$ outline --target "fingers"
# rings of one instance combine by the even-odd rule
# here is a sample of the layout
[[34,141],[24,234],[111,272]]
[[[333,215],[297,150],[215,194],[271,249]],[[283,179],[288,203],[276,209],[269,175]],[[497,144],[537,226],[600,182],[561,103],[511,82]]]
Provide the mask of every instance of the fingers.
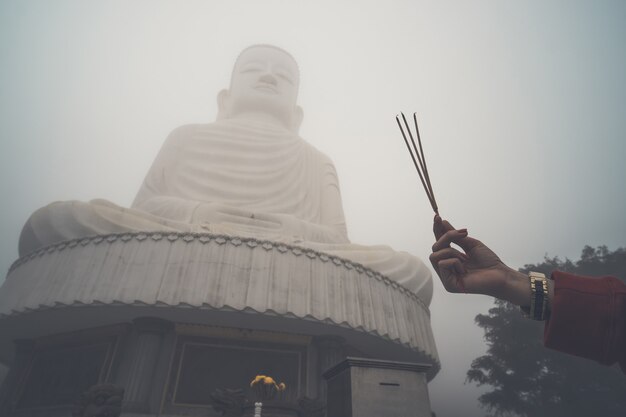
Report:
[[466,270],[463,262],[469,260],[469,257],[465,254],[453,248],[448,247],[433,253],[430,255],[429,259],[447,291],[452,292],[466,292],[466,291],[459,277],[465,274]]
[[452,228],[441,235],[432,247],[432,251],[436,252],[449,247],[452,242],[459,244],[462,239],[467,237],[467,229],[456,230]]
[[[441,239],[445,237],[444,242],[452,237],[452,239],[442,246],[437,246],[438,249],[444,248],[453,242],[459,245],[466,252],[468,252],[475,247],[482,243],[478,240],[467,236],[467,232],[464,236],[458,236],[451,234],[446,237],[446,234],[456,229],[447,221],[442,219],[439,215],[435,215],[433,229],[434,234],[438,242],[433,247],[433,252],[436,251],[435,246]],[[460,229],[460,231],[467,231],[467,229]]]
[[470,251],[474,248],[478,246],[482,245],[482,242],[478,240],[468,236],[466,236],[466,237],[462,239],[457,243],[465,252],[469,252]]
[[438,263],[444,259],[453,258],[457,258],[462,261],[468,261],[469,257],[465,254],[453,248],[448,247],[448,248],[443,249],[432,253],[429,258],[433,266],[436,270],[438,267]]
[[444,259],[438,262],[439,273],[442,283],[447,291],[454,293],[464,291],[464,287],[461,278],[466,272],[462,263],[457,257]]

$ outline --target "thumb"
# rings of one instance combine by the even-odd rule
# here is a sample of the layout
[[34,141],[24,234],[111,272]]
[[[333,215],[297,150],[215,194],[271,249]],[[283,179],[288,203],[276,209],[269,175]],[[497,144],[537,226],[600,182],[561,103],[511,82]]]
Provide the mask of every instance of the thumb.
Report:
[[433,226],[433,232],[436,239],[437,240],[439,240],[443,234],[450,230],[454,230],[454,227],[447,221],[442,219],[439,215],[435,215]]

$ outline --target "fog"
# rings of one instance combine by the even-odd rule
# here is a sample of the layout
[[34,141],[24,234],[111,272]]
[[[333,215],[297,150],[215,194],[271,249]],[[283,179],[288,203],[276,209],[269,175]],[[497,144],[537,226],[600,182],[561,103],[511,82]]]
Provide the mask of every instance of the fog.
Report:
[[[427,260],[433,242],[431,209],[394,120],[397,112],[417,112],[431,179],[442,216],[490,245],[511,268],[541,261],[545,254],[576,259],[584,245],[617,247],[626,245],[625,137],[626,125],[626,3],[615,1],[551,1],[547,2],[451,1],[275,1],[3,1],[0,5],[0,175],[3,204],[0,226],[0,267],[5,272],[17,257],[17,242],[22,225],[34,210],[53,201],[104,198],[123,206],[129,206],[166,135],[179,125],[206,122],[215,120],[217,92],[228,85],[233,62],[244,46],[268,42],[290,51],[300,65],[300,104],[305,113],[300,135],[332,158],[338,171],[350,239],[361,244],[386,244]],[[438,416],[484,416],[476,399],[482,390],[464,382],[471,360],[485,351],[481,330],[473,324],[474,316],[492,306],[487,297],[446,294],[438,281],[431,307],[432,323],[443,369],[429,385],[432,407]]]

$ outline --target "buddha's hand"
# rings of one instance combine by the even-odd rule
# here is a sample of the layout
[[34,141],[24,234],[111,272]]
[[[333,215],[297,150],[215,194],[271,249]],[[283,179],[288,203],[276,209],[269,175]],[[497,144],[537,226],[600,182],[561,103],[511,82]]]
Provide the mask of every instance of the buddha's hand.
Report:
[[216,230],[227,233],[235,233],[240,232],[270,239],[292,242],[296,242],[306,240],[316,242],[348,243],[347,237],[330,227],[303,221],[289,214],[255,212],[218,203],[201,203],[193,212],[191,221],[210,231]]
[[[529,294],[528,277],[506,266],[497,255],[479,240],[469,237],[466,229],[455,229],[450,223],[435,215],[433,230],[436,240],[432,248],[433,252],[429,258],[442,283],[447,291],[455,293],[462,292],[488,295],[509,301],[519,305],[526,304]],[[464,253],[451,247],[452,242],[463,248]]]
[[268,214],[255,212],[226,205],[219,203],[201,203],[194,211],[191,221],[195,224],[207,225],[212,224],[222,224],[238,226],[242,226],[251,231],[257,230],[262,231],[278,231],[283,227],[280,220]]

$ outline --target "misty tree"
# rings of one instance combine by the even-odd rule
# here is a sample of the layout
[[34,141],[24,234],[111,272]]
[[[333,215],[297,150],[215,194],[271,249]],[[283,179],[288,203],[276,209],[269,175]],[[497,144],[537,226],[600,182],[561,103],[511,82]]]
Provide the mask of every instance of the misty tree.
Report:
[[[523,318],[518,307],[498,299],[486,315],[480,314],[475,319],[478,325],[484,329],[488,349],[486,355],[475,358],[467,375],[467,379],[479,385],[489,385],[492,389],[479,397],[480,404],[495,416],[506,416],[551,417],[626,416],[626,376],[616,367],[605,367],[593,361],[561,353],[545,348],[542,343],[544,323]],[[520,271],[526,273],[530,271],[544,272],[547,277],[554,269],[576,274],[593,276],[612,275],[623,280],[626,275],[626,248],[620,248],[612,252],[605,246],[594,248],[585,245],[579,261],[561,260],[557,257],[551,258],[546,257],[542,263],[525,265]]]

